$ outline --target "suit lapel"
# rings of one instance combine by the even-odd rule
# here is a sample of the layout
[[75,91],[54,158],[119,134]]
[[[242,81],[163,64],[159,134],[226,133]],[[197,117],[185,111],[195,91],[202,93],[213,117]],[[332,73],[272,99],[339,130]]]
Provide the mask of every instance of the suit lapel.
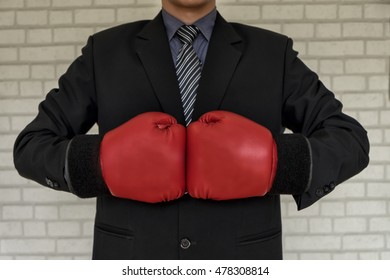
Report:
[[180,124],[185,124],[181,100],[176,76],[175,67],[172,58],[169,44],[161,13],[159,13],[156,18],[149,23],[145,27],[138,35],[136,43],[136,51],[143,65],[152,85],[163,110],[165,112],[175,117]]
[[219,109],[229,83],[233,75],[241,56],[242,39],[235,31],[232,26],[228,23],[218,14],[212,35],[210,41],[204,67],[202,71],[202,75],[199,86],[192,119],[196,120],[203,114],[210,111]]
[[[210,111],[219,109],[229,83],[233,75],[241,56],[240,50],[242,41],[240,36],[236,33],[232,26],[228,23],[218,14],[212,36],[209,45],[205,64],[202,71],[202,75],[199,86],[192,119],[196,120],[203,114]],[[163,111],[175,117],[179,123],[185,124],[184,117],[178,84],[174,65],[161,13],[159,13],[155,19],[145,26],[138,35],[136,43],[136,51],[143,65],[153,87],[157,97],[162,107]]]

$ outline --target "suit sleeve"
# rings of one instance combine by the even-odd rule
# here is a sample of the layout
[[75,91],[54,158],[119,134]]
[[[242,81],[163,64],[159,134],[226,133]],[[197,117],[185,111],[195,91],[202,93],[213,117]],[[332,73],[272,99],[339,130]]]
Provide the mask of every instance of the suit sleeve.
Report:
[[[14,164],[20,175],[51,188],[74,193],[81,197],[92,197],[107,192],[96,163],[100,139],[99,135],[83,135],[97,122],[97,111],[93,64],[93,37],[90,37],[87,44],[82,51],[82,55],[71,64],[67,71],[59,80],[59,88],[51,90],[40,104],[38,114],[34,120],[18,135],[14,147]],[[86,170],[91,169],[97,183],[89,186],[89,193],[85,196],[85,190],[79,188],[77,184],[72,187],[64,177],[66,157],[73,151],[73,142],[83,148],[84,153],[80,153],[78,160],[79,170]],[[73,159],[69,164],[75,164]],[[71,171],[75,169],[70,166]]]
[[[308,207],[327,194],[334,190],[337,185],[360,172],[369,164],[369,143],[366,132],[356,120],[342,113],[342,105],[335,97],[319,80],[317,75],[305,66],[303,62],[297,57],[297,53],[292,48],[292,40],[288,38],[285,55],[283,116],[283,125],[293,131],[294,134],[281,137],[282,141],[281,148],[288,156],[282,160],[283,168],[293,172],[283,179],[288,180],[297,172],[305,170],[305,174],[299,174],[307,179],[307,186],[302,186],[303,192],[293,195],[299,210]],[[292,137],[293,141],[289,141],[287,137]]]

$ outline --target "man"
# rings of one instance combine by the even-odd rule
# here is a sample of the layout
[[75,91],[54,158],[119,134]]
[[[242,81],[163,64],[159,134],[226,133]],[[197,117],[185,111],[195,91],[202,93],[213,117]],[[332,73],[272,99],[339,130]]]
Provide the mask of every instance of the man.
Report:
[[[341,112],[342,106],[317,78],[297,57],[290,38],[266,30],[227,22],[219,15],[212,0],[162,0],[163,11],[153,20],[125,24],[91,36],[81,55],[59,80],[59,89],[53,89],[40,105],[38,116],[19,135],[14,148],[15,165],[21,175],[54,189],[71,192],[81,197],[97,197],[93,259],[282,259],[280,194],[293,194],[299,210],[307,207],[333,190],[338,184],[356,174],[367,166],[369,145],[365,130],[353,119]],[[84,135],[95,122],[99,127],[99,135]],[[292,130],[294,134],[282,134],[285,128]]]

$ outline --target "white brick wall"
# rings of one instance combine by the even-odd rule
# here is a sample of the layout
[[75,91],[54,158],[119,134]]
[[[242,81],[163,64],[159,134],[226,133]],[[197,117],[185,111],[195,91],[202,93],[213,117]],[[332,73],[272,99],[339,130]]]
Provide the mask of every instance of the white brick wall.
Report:
[[[217,0],[219,10],[227,19],[241,22],[287,34],[295,40],[294,46],[304,61],[319,74],[324,83],[343,101],[346,112],[359,120],[368,131],[371,143],[371,164],[365,171],[337,188],[337,190],[309,208],[298,213],[295,203],[291,197],[282,197],[282,205],[284,233],[283,238],[285,259],[390,259],[390,102],[389,98],[390,14],[390,0],[320,0]],[[91,33],[125,22],[153,17],[159,10],[161,0],[0,0],[0,259],[89,259],[91,255],[95,199],[82,200],[66,193],[52,191],[20,177],[14,169],[12,161],[12,147],[17,134],[36,114],[37,106],[49,89],[56,86],[58,78],[77,55]]]

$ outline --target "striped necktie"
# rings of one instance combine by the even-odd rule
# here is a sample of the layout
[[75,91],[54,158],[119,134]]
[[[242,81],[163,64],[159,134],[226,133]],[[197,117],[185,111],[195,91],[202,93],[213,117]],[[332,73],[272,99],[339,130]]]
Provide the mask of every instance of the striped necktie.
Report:
[[176,63],[176,72],[180,90],[184,113],[185,120],[187,127],[192,119],[193,106],[196,98],[196,92],[198,87],[199,81],[201,74],[201,63],[194,50],[192,44],[194,40],[198,35],[200,31],[198,27],[184,25],[178,29],[177,32],[178,37],[183,44],[183,45],[179,52]]

